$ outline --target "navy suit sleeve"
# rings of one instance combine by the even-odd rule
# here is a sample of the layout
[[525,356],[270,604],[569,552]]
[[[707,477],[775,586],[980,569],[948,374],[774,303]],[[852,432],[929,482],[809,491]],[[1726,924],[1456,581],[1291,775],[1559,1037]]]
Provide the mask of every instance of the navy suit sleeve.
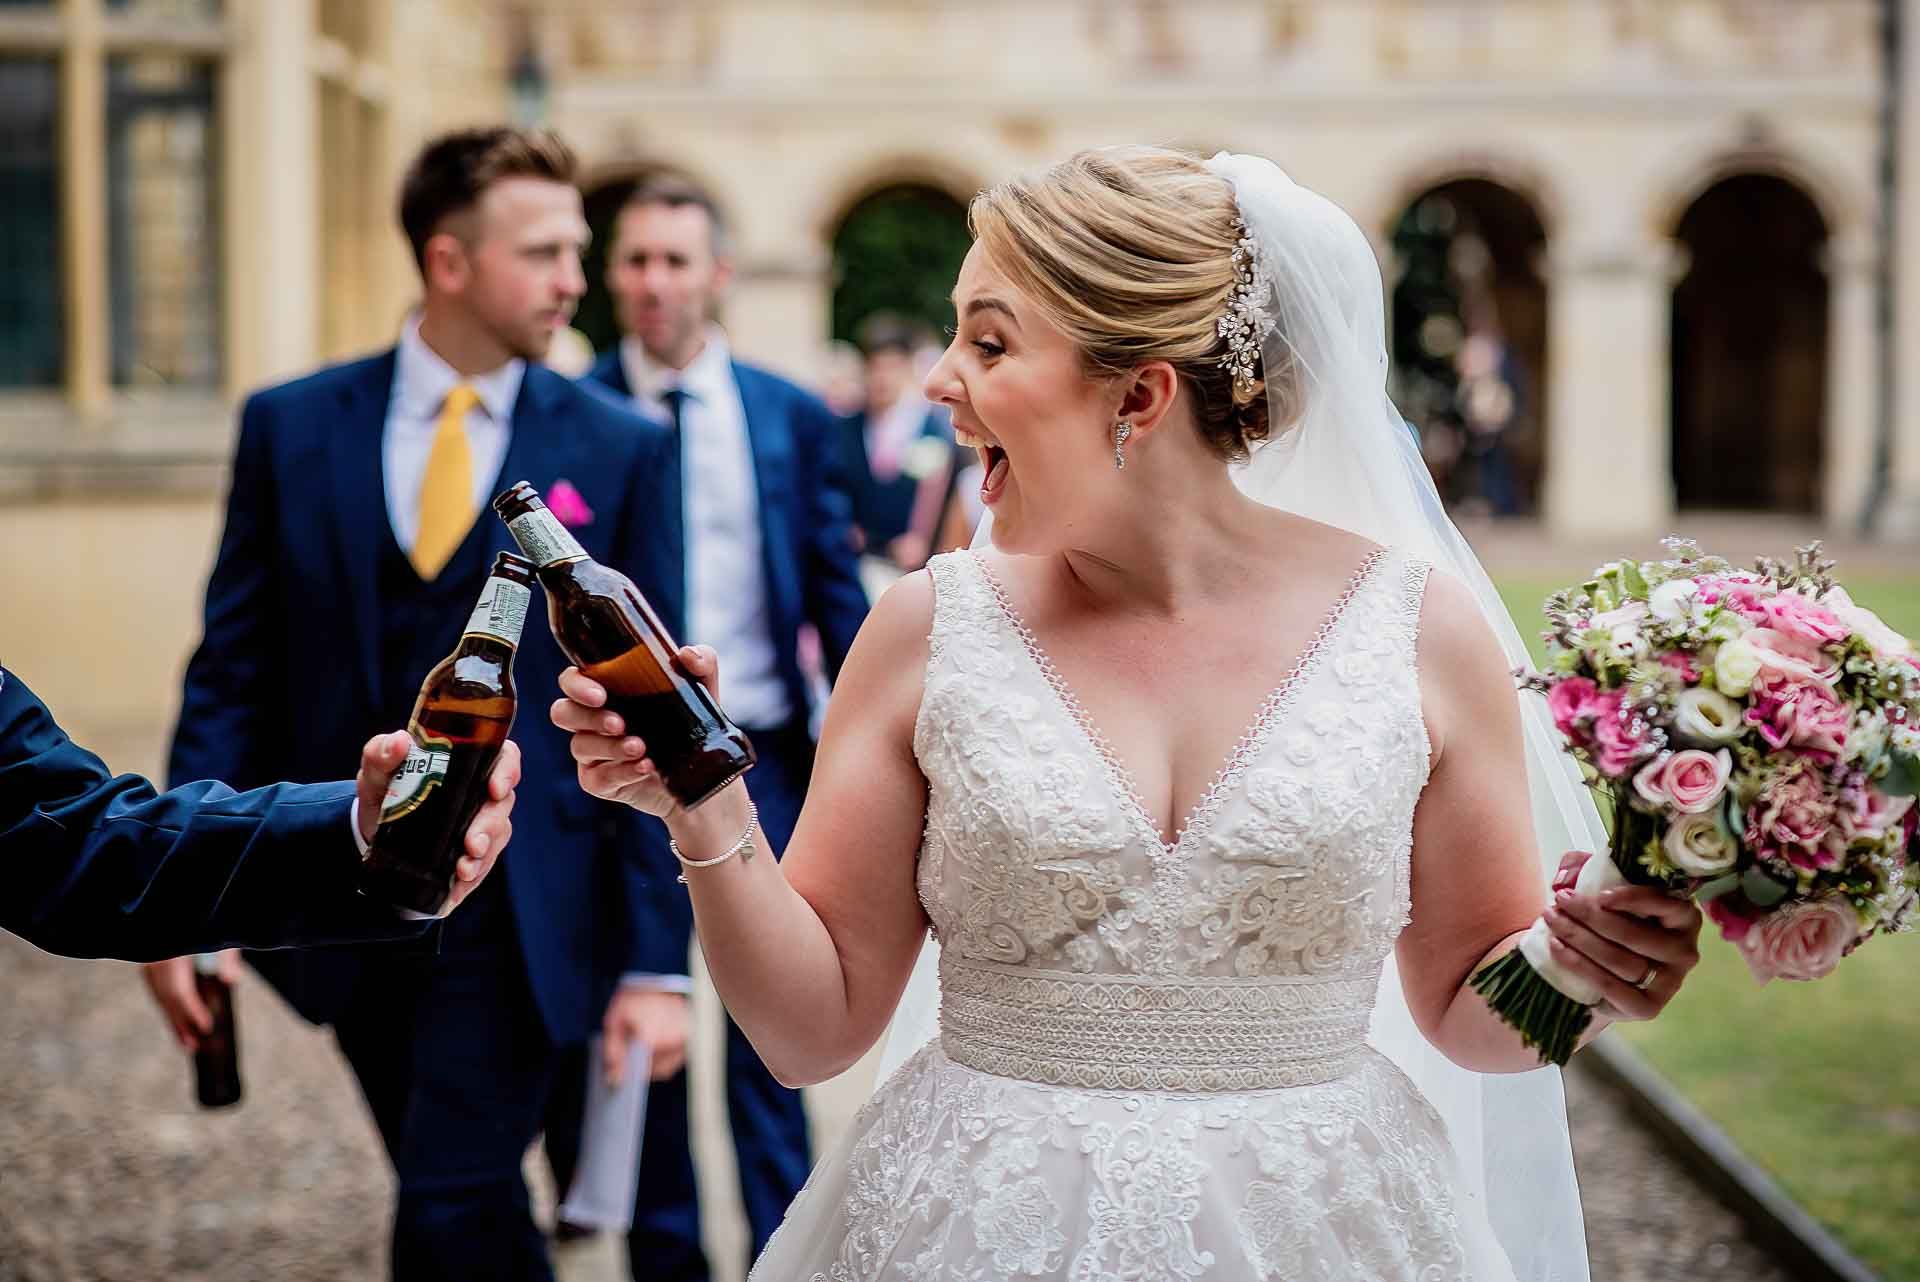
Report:
[[268,451],[268,408],[257,395],[243,407],[224,530],[206,592],[202,639],[187,666],[180,712],[170,753],[168,774],[171,783],[214,778],[239,788],[265,784],[280,776],[272,757],[273,728],[266,724],[274,670],[284,647],[269,634],[277,590],[272,577],[276,498]]
[[[676,880],[678,866],[670,851],[665,826],[656,818],[620,806],[621,818],[616,827],[628,926],[628,944],[623,969],[624,973],[686,974],[693,926],[690,900]],[[649,421],[641,424],[633,472],[628,482],[625,520],[618,545],[622,568],[650,600],[660,601],[668,566],[661,553],[667,542],[657,536],[652,523],[663,509],[658,490],[665,483],[670,459],[667,429]]]
[[867,613],[868,601],[860,578],[851,521],[852,509],[843,453],[836,443],[837,422],[824,404],[810,396],[796,395],[795,421],[799,442],[798,456],[804,469],[804,562],[803,605],[806,618],[818,628],[830,680],[835,678]]
[[421,935],[428,924],[408,922],[355,892],[351,877],[358,858],[349,827],[352,784],[277,785],[238,795],[220,783],[200,782],[157,795],[144,778],[112,775],[98,757],[73,743],[23,682],[0,669],[0,866],[10,889],[0,897],[0,926],[53,953],[145,961],[234,946],[268,948],[400,938]]

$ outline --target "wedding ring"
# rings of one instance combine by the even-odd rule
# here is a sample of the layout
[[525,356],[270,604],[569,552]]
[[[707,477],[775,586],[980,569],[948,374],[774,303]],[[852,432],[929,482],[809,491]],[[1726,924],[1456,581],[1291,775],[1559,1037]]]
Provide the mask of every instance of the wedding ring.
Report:
[[1650,963],[1644,978],[1633,986],[1643,992],[1648,990],[1658,977],[1661,969],[1657,963]]

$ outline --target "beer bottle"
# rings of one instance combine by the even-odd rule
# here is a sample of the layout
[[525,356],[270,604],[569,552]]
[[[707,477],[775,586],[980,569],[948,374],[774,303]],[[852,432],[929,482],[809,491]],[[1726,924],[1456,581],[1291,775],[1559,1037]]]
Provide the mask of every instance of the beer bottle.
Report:
[[357,877],[361,893],[419,914],[437,916],[443,913],[469,825],[487,797],[487,779],[509,732],[517,708],[511,668],[531,597],[532,564],[510,553],[500,553],[455,650],[432,669],[422,684],[408,727],[413,742],[384,799],[379,824]]
[[592,560],[531,486],[520,481],[494,499],[493,506],[527,556],[535,562],[547,598],[549,622],[555,640],[574,665],[608,691],[608,708],[623,717],[627,732],[640,737],[668,792],[685,808],[696,807],[742,775],[757,759],[748,737],[725,715],[704,685],[686,676],[674,661],[678,647],[638,588],[624,575]]
[[201,1036],[193,1055],[197,1098],[200,1105],[209,1109],[236,1105],[242,1097],[237,1050],[237,1030],[231,985],[219,973],[219,953],[200,953],[193,958],[196,993],[212,1017],[212,1029]]

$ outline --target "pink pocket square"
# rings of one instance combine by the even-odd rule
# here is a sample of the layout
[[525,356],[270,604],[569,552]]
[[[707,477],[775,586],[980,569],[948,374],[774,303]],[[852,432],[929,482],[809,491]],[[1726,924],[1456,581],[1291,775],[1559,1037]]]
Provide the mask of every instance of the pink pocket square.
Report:
[[545,503],[556,519],[569,528],[579,528],[591,524],[594,519],[594,512],[574,485],[569,480],[559,479],[546,492]]

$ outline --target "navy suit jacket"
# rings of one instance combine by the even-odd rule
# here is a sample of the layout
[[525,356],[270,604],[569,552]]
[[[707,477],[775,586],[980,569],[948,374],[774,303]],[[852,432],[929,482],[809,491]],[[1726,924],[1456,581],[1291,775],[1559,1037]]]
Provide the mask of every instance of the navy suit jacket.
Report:
[[[239,788],[278,779],[317,780],[352,772],[367,736],[404,725],[410,708],[384,706],[378,573],[386,513],[381,444],[396,363],[393,350],[254,394],[242,411],[226,524],[206,595],[204,638],[189,664],[170,764],[171,779],[215,778]],[[511,848],[495,875],[505,878],[531,990],[555,1041],[574,1042],[598,1024],[610,971],[684,969],[684,943],[676,922],[665,922],[655,879],[673,880],[671,857],[642,835],[643,817],[582,793],[564,736],[546,717],[565,660],[542,619],[526,625],[514,672],[521,705],[512,734],[524,754]],[[574,533],[591,556],[626,571],[650,594],[661,549],[646,527],[669,435],[611,399],[530,364],[516,402],[500,488],[523,478],[544,492],[561,478],[572,482],[596,517]],[[358,979],[358,956],[336,951],[261,955],[253,962],[306,1017],[325,1023],[341,1013]],[[489,554],[514,547],[503,524],[483,510]]]
[[0,927],[56,954],[144,961],[239,945],[267,948],[422,935],[428,924],[402,921],[391,909],[358,895],[352,878],[359,859],[349,827],[353,784],[275,785],[239,795],[217,782],[193,783],[160,795],[138,775],[113,776],[99,758],[70,740],[23,681],[0,668],[0,866],[9,887],[0,898]]

